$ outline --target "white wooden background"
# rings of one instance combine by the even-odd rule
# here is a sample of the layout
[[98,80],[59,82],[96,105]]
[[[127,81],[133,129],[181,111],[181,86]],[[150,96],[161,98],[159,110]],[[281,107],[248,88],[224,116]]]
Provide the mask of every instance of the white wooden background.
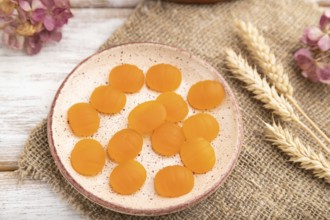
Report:
[[[45,184],[40,181],[32,180],[25,181],[23,185],[17,185],[17,177],[14,172],[17,168],[17,162],[25,141],[31,129],[47,116],[51,102],[55,93],[65,76],[83,59],[91,54],[120,26],[130,14],[134,6],[141,0],[71,0],[74,16],[63,30],[63,38],[60,43],[45,46],[37,56],[29,57],[22,53],[8,50],[0,44],[0,159],[0,220],[15,219],[85,219],[74,210]],[[322,0],[320,5],[324,6],[329,5],[329,0]]]

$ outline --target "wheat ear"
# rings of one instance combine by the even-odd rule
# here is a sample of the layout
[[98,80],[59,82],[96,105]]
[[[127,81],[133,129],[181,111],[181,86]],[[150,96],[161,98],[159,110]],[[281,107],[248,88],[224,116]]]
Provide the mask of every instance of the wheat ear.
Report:
[[265,78],[261,78],[256,69],[252,68],[248,63],[242,56],[237,54],[231,49],[226,49],[227,56],[226,57],[226,63],[228,67],[236,78],[246,83],[246,88],[254,94],[254,98],[263,102],[266,109],[270,109],[284,121],[292,121],[296,123],[307,132],[330,154],[330,151],[324,143],[302,122],[300,120],[290,103],[286,100],[284,96],[279,94],[278,93],[274,86],[270,86],[267,82]]
[[281,94],[288,95],[292,96],[293,92],[293,89],[289,81],[288,75],[284,74],[284,70],[282,64],[278,63],[274,55],[266,43],[264,38],[259,32],[251,23],[240,20],[235,20],[235,23],[238,29],[243,42],[247,47],[247,48],[264,73],[266,74],[270,81],[276,88]]
[[274,85],[278,92],[286,96],[287,99],[297,110],[314,128],[328,143],[330,143],[330,139],[318,126],[303,110],[296,101],[293,97],[293,88],[289,80],[288,75],[284,73],[284,69],[282,63],[278,62],[274,54],[266,43],[265,39],[258,30],[253,24],[249,22],[245,22],[241,20],[235,20],[236,25],[239,31],[241,37],[244,43],[251,54],[253,58],[258,64],[262,71],[268,78],[270,82]]
[[326,182],[330,183],[330,167],[329,163],[321,153],[318,154],[313,151],[309,146],[305,145],[301,142],[299,138],[292,136],[288,129],[284,128],[279,124],[274,123],[271,125],[266,122],[266,136],[267,140],[271,142],[281,150],[285,153],[290,156],[290,161],[295,163],[299,163],[301,168],[308,170],[311,170],[316,177],[325,179]]

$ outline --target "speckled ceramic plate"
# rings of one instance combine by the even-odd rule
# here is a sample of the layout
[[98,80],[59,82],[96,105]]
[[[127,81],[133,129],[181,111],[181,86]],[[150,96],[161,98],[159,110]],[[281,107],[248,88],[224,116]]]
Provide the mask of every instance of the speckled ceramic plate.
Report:
[[[90,200],[109,209],[119,212],[136,215],[162,215],[182,210],[203,200],[220,187],[232,170],[239,156],[242,139],[242,124],[238,106],[232,91],[219,72],[203,61],[182,50],[168,46],[150,43],[133,43],[114,47],[95,54],[82,61],[67,77],[59,89],[54,99],[49,116],[48,125],[48,137],[51,152],[58,168],[69,183]],[[214,116],[220,124],[221,131],[217,138],[211,142],[215,150],[217,159],[214,168],[205,174],[195,175],[195,184],[192,192],[177,198],[164,198],[157,195],[154,190],[153,179],[158,170],[166,166],[178,164],[182,165],[179,155],[168,157],[159,156],[151,149],[149,136],[145,136],[142,151],[136,159],[143,164],[147,171],[147,180],[141,189],[133,195],[123,196],[115,193],[109,186],[109,176],[116,164],[108,159],[104,168],[100,174],[94,177],[84,177],[74,171],[70,163],[70,154],[76,142],[82,139],[74,136],[67,122],[67,112],[70,106],[78,102],[89,102],[89,97],[95,87],[108,83],[109,70],[122,63],[127,63],[136,65],[145,72],[151,66],[158,63],[169,63],[181,69],[183,81],[176,92],[186,97],[191,85],[201,80],[211,79],[220,81],[224,85],[226,92],[226,97],[222,105],[208,112]],[[97,140],[106,148],[109,140],[113,134],[127,126],[127,118],[129,113],[137,104],[149,100],[154,100],[159,94],[144,86],[139,93],[127,95],[127,102],[125,108],[119,114],[109,115],[100,114],[101,119],[99,130],[91,137]],[[188,116],[200,112],[190,108]]]

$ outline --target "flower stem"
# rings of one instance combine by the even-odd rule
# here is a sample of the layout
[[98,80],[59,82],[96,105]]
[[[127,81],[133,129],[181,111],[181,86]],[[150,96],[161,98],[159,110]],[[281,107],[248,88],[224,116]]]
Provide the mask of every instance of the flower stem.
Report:
[[303,117],[309,122],[312,126],[326,141],[326,142],[330,144],[330,139],[318,126],[303,110],[292,96],[288,96],[286,97],[290,102]]
[[296,120],[296,123],[299,125],[308,133],[319,143],[326,152],[330,154],[330,149],[316,136],[314,132],[301,121],[299,120],[300,119]]

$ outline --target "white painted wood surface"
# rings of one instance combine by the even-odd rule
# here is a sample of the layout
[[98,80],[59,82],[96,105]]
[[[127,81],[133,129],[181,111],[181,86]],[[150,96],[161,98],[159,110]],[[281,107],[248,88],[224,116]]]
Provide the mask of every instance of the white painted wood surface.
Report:
[[[38,55],[30,57],[18,52],[11,51],[0,45],[0,173],[0,220],[15,219],[85,219],[81,216],[68,205],[66,201],[62,200],[59,195],[52,191],[47,184],[34,180],[25,181],[23,185],[17,185],[17,175],[13,172],[17,167],[17,160],[30,130],[46,116],[49,110],[50,104],[57,89],[67,74],[83,59],[91,54],[122,24],[132,11],[132,8],[141,0],[71,0],[71,4],[74,9],[73,12],[75,16],[63,30],[63,38],[60,43],[48,45]],[[330,6],[330,0],[321,0],[323,6]],[[305,0],[314,2],[317,0]]]
[[[129,5],[125,5],[123,1],[99,1],[110,3],[102,8],[80,8],[73,9],[74,16],[63,30],[63,39],[58,43],[45,46],[37,56],[29,57],[22,53],[9,50],[0,45],[0,99],[1,103],[0,108],[0,220],[15,219],[84,219],[64,201],[44,183],[40,181],[30,180],[21,185],[17,185],[17,178],[15,172],[1,172],[5,170],[15,170],[17,166],[17,161],[30,130],[43,119],[47,116],[51,102],[56,91],[67,74],[83,59],[96,51],[99,46],[119,27],[132,12],[133,8],[111,8],[114,2],[122,2],[121,6],[133,6],[132,1],[128,0]],[[89,1],[81,1],[85,4]]]
[[67,202],[60,198],[59,194],[52,191],[47,184],[34,180],[28,180],[21,184],[17,184],[17,177],[15,172],[0,172],[0,219],[3,220],[30,219],[37,220],[37,219],[58,220],[71,219],[69,220],[87,219],[86,217],[82,216],[77,212],[71,208]]
[[106,9],[74,9],[73,12],[75,16],[63,30],[63,38],[59,43],[45,46],[39,54],[32,57],[0,47],[0,99],[2,103],[0,107],[0,170],[14,170],[17,166],[17,160],[30,130],[41,120],[46,117],[53,97],[60,84],[68,73],[83,59],[96,51],[99,46],[110,36],[113,31],[123,24],[125,18],[131,13],[132,9],[117,9],[110,8]]

